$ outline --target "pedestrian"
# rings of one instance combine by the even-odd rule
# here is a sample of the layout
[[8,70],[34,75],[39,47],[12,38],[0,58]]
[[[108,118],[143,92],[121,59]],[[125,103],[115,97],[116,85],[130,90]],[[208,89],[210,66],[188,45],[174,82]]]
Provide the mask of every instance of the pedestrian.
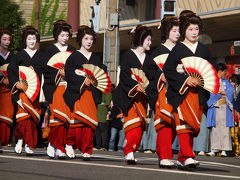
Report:
[[179,29],[179,23],[177,17],[165,17],[161,22],[161,27],[160,25],[162,44],[155,49],[152,53],[152,57],[151,67],[150,67],[156,76],[150,80],[150,84],[147,89],[148,98],[151,106],[151,108],[155,110],[154,119],[154,123],[157,134],[156,151],[158,155],[159,159],[159,167],[171,167],[175,165],[171,160],[173,157],[172,147],[171,147],[174,140],[176,136],[176,131],[175,122],[173,116],[170,112],[173,110],[172,105],[168,104],[166,97],[167,83],[162,69],[157,66],[157,62],[154,62],[154,59],[159,58],[161,59],[165,54],[166,58],[176,44],[180,36]]
[[[6,74],[4,75],[0,70],[0,104],[5,105],[0,107],[0,152],[2,152],[2,146],[5,146],[9,144],[10,133],[13,122],[14,110],[14,106],[11,100],[11,90],[9,86],[9,82],[8,78]],[[10,63],[11,59],[14,55],[13,52],[9,51],[8,49],[13,39],[12,33],[4,27],[0,27],[0,66],[5,66],[9,63]],[[5,71],[7,70],[6,68]]]
[[147,27],[139,25],[131,31],[133,36],[132,45],[132,49],[125,52],[121,60],[120,67],[121,65],[120,81],[115,92],[118,98],[117,102],[123,114],[124,118],[124,124],[123,124],[125,135],[125,143],[124,150],[125,160],[127,164],[136,164],[136,160],[134,154],[138,149],[140,145],[142,134],[145,128],[145,121],[147,110],[147,98],[144,91],[143,86],[131,77],[131,68],[136,68],[142,70],[146,73],[147,69],[147,65],[149,62],[149,56],[146,51],[150,50],[151,40],[152,34],[151,30]]
[[63,96],[67,86],[67,82],[65,79],[65,72],[64,68],[57,69],[49,66],[47,66],[48,61],[55,55],[60,52],[74,52],[76,49],[72,46],[68,44],[68,40],[72,35],[72,27],[66,22],[62,20],[57,20],[53,25],[53,36],[56,42],[48,46],[45,51],[44,75],[44,80],[43,89],[45,100],[47,103],[48,109],[50,109],[50,114],[48,114],[50,117],[50,121],[48,122],[50,127],[50,131],[48,135],[48,141],[49,141],[47,149],[47,155],[51,158],[55,157],[62,159],[66,158],[65,145],[67,129],[69,125],[70,115],[70,110],[64,101]]
[[[38,97],[34,100],[30,100],[25,93],[28,87],[19,79],[19,66],[24,66],[28,67],[33,70],[36,74],[41,83],[42,69],[41,62],[43,58],[43,54],[38,50],[36,49],[36,45],[40,40],[40,36],[38,31],[34,28],[30,26],[26,26],[22,32],[22,43],[25,48],[17,53],[12,59],[8,67],[8,76],[12,94],[12,102],[18,105],[17,110],[16,119],[17,123],[15,133],[16,138],[18,141],[15,147],[15,151],[17,154],[21,154],[23,141],[25,141],[25,151],[27,155],[31,155],[35,152],[31,148],[36,148],[37,142],[37,126],[40,120],[41,110],[41,106]],[[36,91],[34,91],[34,96],[39,93],[39,90],[36,86]]]
[[195,169],[199,163],[198,161],[194,160],[195,155],[193,152],[193,137],[195,137],[199,134],[200,128],[200,123],[202,118],[203,106],[209,98],[209,92],[198,86],[198,81],[194,78],[185,73],[183,69],[181,59],[192,56],[193,57],[200,57],[213,63],[208,47],[197,41],[197,36],[203,32],[203,26],[201,18],[191,11],[186,10],[180,13],[180,36],[181,42],[177,43],[170,53],[164,65],[163,70],[165,76],[168,84],[168,88],[166,94],[167,99],[168,103],[172,105],[174,109],[172,113],[174,117],[180,148],[177,164],[179,168],[184,169]]
[[215,153],[221,151],[221,156],[227,156],[226,150],[227,151],[231,151],[232,149],[231,131],[231,127],[234,127],[233,111],[234,93],[234,89],[233,85],[229,83],[229,81],[225,79],[227,74],[227,67],[224,63],[219,63],[217,67],[218,77],[219,75],[220,81],[220,86],[219,93],[216,95],[210,93],[210,97],[207,103],[209,110],[208,108],[207,119],[207,127],[210,128],[210,146],[211,151],[207,155],[211,156],[215,156]]

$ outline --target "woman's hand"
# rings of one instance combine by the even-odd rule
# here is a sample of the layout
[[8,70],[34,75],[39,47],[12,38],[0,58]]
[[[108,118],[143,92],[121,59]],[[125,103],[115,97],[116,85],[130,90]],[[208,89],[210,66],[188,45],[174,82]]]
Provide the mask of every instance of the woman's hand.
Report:
[[27,90],[27,86],[21,82],[19,80],[16,85],[16,88],[25,92]]
[[9,81],[8,78],[4,78],[3,80],[3,84],[7,86],[9,85]]
[[197,87],[198,85],[198,80],[196,79],[197,78],[189,77],[186,83],[188,86],[193,87]]
[[95,82],[91,79],[87,77],[85,83],[86,86],[89,86]]
[[65,77],[65,70],[64,69],[60,69],[59,72],[59,74],[63,77]]
[[226,95],[225,91],[219,91],[219,92],[222,96],[223,98],[227,96]]
[[136,90],[137,92],[141,92],[144,93],[145,92],[142,86],[143,85],[138,84]]
[[164,73],[161,78],[161,80],[165,83],[166,83],[166,79]]

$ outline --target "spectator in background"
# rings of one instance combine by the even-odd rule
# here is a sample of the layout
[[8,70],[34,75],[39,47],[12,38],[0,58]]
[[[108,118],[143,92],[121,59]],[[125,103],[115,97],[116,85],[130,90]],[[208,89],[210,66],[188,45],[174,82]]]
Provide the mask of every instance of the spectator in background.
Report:
[[201,156],[205,155],[205,152],[209,152],[209,130],[206,125],[206,119],[207,111],[207,107],[204,107],[204,109],[201,122],[200,127],[200,132],[198,136],[194,138],[193,149],[194,152],[198,152],[198,155],[202,155]]
[[96,142],[95,147],[96,149],[100,149],[106,151],[108,148],[108,125],[107,120],[108,108],[110,104],[112,98],[112,94],[110,93],[106,94],[102,93],[102,100],[101,104],[98,104],[97,109],[97,116],[99,123],[98,121],[98,125],[96,129],[95,136]]
[[207,115],[207,127],[210,128],[210,134],[211,152],[207,153],[207,155],[211,156],[215,156],[215,153],[221,151],[221,156],[227,156],[226,151],[231,151],[232,149],[231,136],[230,132],[230,128],[235,126],[234,125],[233,114],[232,115],[234,96],[234,89],[232,85],[225,79],[227,74],[227,65],[221,63],[217,65],[217,69],[218,75],[220,79],[220,86],[219,93],[216,95],[210,93],[210,97],[207,103],[208,107],[209,107]]

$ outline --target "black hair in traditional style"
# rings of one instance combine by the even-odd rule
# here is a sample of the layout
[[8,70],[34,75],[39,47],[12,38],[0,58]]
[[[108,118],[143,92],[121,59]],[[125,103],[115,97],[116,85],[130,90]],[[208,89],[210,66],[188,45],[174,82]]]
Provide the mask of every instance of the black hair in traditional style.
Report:
[[217,63],[217,67],[216,70],[219,71],[223,71],[227,69],[227,66],[223,63],[219,63],[218,65]]
[[[11,32],[7,29],[3,27],[0,27],[0,41],[1,39],[4,34],[6,34],[10,36],[10,40],[12,43],[13,37],[13,36]],[[2,42],[0,42],[0,43],[1,43]]]
[[180,15],[179,20],[180,18],[180,30],[181,40],[184,40],[185,38],[186,30],[189,26],[191,24],[198,25],[199,27],[199,34],[203,33],[204,28],[203,27],[203,23],[200,17],[198,16],[193,12],[189,10],[185,10],[181,12]]
[[132,46],[134,50],[136,48],[139,46],[143,45],[143,43],[146,37],[150,35],[151,36],[152,36],[152,32],[150,28],[146,27],[147,26],[138,25],[135,29],[131,31],[131,34],[133,34]]
[[85,25],[83,25],[78,28],[77,36],[76,40],[80,47],[81,47],[82,43],[82,40],[85,34],[92,35],[93,37],[93,43],[97,42],[96,41],[96,35],[95,31],[91,28]]
[[72,32],[73,34],[72,30],[72,26],[67,23],[67,22],[63,20],[60,20],[56,21],[53,25],[53,36],[56,41],[58,40],[58,38],[59,34],[63,31],[65,31],[69,33],[69,37],[72,37]]
[[35,28],[31,26],[27,26],[23,28],[22,35],[22,44],[25,45],[26,45],[26,40],[28,35],[35,35],[38,43],[39,41],[40,43],[40,35],[38,31],[38,30],[35,29]]
[[179,26],[179,22],[177,18],[174,16],[167,16],[169,17],[164,17],[166,18],[162,19],[160,28],[161,32],[161,38],[162,42],[164,42],[169,38],[169,34],[171,30],[174,26]]

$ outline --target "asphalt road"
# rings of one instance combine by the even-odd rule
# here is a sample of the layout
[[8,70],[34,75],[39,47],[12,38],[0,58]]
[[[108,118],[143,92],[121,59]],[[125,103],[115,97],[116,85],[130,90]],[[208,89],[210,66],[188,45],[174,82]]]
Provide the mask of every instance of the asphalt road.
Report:
[[[216,157],[196,156],[196,159],[200,161],[200,166],[194,171],[185,171],[174,168],[170,169],[163,169],[158,167],[158,160],[156,154],[135,153],[138,160],[137,165],[127,165],[124,163],[123,154],[120,152],[94,151],[92,156],[91,161],[82,161],[80,152],[76,151],[77,158],[73,159],[62,160],[54,159],[49,159],[44,149],[37,149],[34,156],[26,156],[24,152],[20,155],[16,155],[13,150],[13,148],[7,148],[0,155],[0,180],[57,180],[67,179],[72,180],[78,179],[85,180],[153,180],[157,179],[178,180],[216,180],[220,179],[224,180],[231,179],[240,179],[240,160],[233,157]],[[177,156],[175,154],[174,159],[176,160]]]

